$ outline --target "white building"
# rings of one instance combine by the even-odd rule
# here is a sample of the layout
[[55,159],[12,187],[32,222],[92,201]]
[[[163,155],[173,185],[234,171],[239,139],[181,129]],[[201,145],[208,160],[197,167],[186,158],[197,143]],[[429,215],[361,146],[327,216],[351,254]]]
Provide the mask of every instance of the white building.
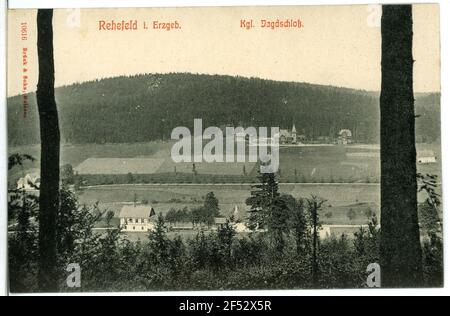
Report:
[[417,154],[417,162],[420,164],[426,164],[435,163],[437,162],[437,158],[434,152],[430,150],[425,150],[427,151],[419,151]]
[[217,227],[223,227],[227,222],[227,218],[223,217],[214,217],[214,225]]
[[240,219],[240,215],[239,210],[237,205],[235,205],[233,212],[233,216],[235,221],[239,221]]
[[279,142],[282,144],[297,144],[297,131],[294,123],[291,131],[290,131],[286,129],[281,129],[280,131],[279,138]]
[[[318,231],[318,237],[323,240],[331,237],[334,236],[338,238],[343,234],[350,238],[353,238],[355,232],[356,233],[357,232],[362,228],[367,230],[369,226],[367,225],[322,225],[320,229]],[[313,233],[313,229],[311,229],[311,233]],[[381,227],[378,224],[377,228]]]
[[120,221],[120,226],[123,231],[130,232],[147,232],[153,230],[155,227],[155,222],[151,219],[156,217],[154,209],[148,205],[125,205],[121,210],[119,215]]
[[338,144],[344,145],[351,144],[352,142],[352,135],[353,137],[351,130],[347,129],[341,129],[338,135]]
[[246,223],[240,222],[236,223],[234,223],[234,228],[237,233],[251,233],[252,231],[251,229],[247,227]]
[[19,179],[17,183],[17,189],[22,190],[39,190],[40,184],[40,175],[37,173],[30,173]]
[[245,142],[249,139],[249,135],[246,133],[242,131],[243,132],[236,132],[235,134],[235,138],[236,142]]

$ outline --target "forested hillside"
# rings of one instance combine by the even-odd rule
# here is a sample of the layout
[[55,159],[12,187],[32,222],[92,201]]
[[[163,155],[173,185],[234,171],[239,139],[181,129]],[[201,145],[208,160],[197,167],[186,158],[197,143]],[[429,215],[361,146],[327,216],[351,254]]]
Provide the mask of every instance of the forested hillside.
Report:
[[[99,80],[63,87],[56,89],[56,97],[59,110],[62,139],[63,143],[110,143],[141,142],[169,138],[172,129],[178,126],[185,126],[192,128],[194,118],[202,118],[205,126],[278,126],[282,128],[290,128],[294,122],[299,133],[303,133],[311,140],[316,140],[322,136],[335,136],[340,129],[348,128],[352,130],[357,141],[371,143],[378,141],[379,112],[378,95],[374,93],[341,88],[300,83],[280,82],[251,78],[212,75],[178,74],[149,74],[129,77],[121,77]],[[35,101],[35,94],[29,94],[30,105],[27,118],[23,119],[22,97],[16,96],[8,99],[8,140],[10,145],[21,145],[39,142],[38,116]],[[435,94],[417,96],[416,111],[420,116],[417,121],[418,134],[421,140],[434,142],[439,136],[439,109],[440,96]]]

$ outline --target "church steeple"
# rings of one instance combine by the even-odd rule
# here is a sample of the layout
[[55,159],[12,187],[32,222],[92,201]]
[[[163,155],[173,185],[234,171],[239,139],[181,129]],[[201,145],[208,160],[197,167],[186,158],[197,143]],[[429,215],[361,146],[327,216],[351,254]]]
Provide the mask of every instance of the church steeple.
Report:
[[293,124],[292,131],[291,133],[293,142],[295,145],[297,142],[297,133],[296,129],[295,124]]
[[240,219],[239,216],[239,210],[237,205],[235,205],[233,215],[235,220],[239,220]]

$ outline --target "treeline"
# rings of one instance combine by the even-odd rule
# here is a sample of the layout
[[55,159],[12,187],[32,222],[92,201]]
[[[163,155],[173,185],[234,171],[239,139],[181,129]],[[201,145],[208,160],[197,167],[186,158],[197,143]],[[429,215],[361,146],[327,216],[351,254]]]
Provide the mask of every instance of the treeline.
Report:
[[[318,197],[296,199],[292,195],[279,194],[276,178],[268,173],[259,176],[260,183],[253,187],[247,202],[251,207],[249,226],[260,231],[238,236],[231,219],[212,232],[199,231],[194,237],[183,239],[179,236],[169,237],[164,217],[159,214],[155,229],[149,233],[147,241],[131,242],[121,235],[119,229],[110,225],[111,213],[100,210],[97,203],[92,206],[80,205],[75,194],[63,186],[61,190],[57,222],[58,283],[60,291],[112,291],[262,289],[327,288],[357,288],[366,287],[367,265],[379,262],[380,232],[376,217],[372,217],[368,229],[361,228],[351,239],[344,235],[319,240],[318,235],[321,225],[319,211],[324,200]],[[37,197],[16,189],[11,194],[8,206],[10,225],[14,230],[10,232],[8,240],[9,250],[10,284],[11,292],[28,292],[39,291],[37,284],[37,264],[38,256],[36,219],[39,215]],[[428,194],[428,198],[419,208],[423,238],[423,266],[425,286],[431,287],[443,286],[443,257],[442,227],[437,211],[440,204],[439,196],[434,192],[435,176],[419,175],[420,188]],[[203,206],[190,212],[183,210],[166,215],[166,220],[171,221],[181,217],[198,216],[199,221],[208,223],[214,217],[219,215],[218,200],[211,191],[205,197]],[[68,264],[77,264],[81,269],[80,288],[71,288],[66,285]],[[94,232],[95,224],[106,215],[109,228],[103,233]]]
[[165,221],[172,225],[178,222],[182,222],[187,223],[191,222],[194,225],[205,225],[209,227],[213,224],[216,217],[220,217],[219,201],[218,200],[213,192],[209,192],[204,198],[204,202],[202,206],[198,207],[191,210],[186,207],[182,209],[176,210],[173,208],[170,209],[165,216]]
[[[221,184],[230,183],[241,184],[254,183],[257,181],[254,174],[244,176],[232,175],[221,175],[199,174],[194,176],[187,173],[172,174],[168,173],[163,173],[159,174],[153,174],[147,175],[143,174],[135,175],[88,175],[76,176],[74,183],[79,189],[83,186],[108,185],[125,184],[147,184],[170,183],[179,184],[177,183],[194,184]],[[336,178],[331,175],[327,177],[321,177],[306,175],[300,175],[284,174],[278,178],[282,183],[365,183],[379,183],[379,176],[367,176],[358,178],[352,177],[338,177]],[[16,185],[15,181],[12,185]]]
[[[357,141],[370,143],[378,141],[379,112],[377,94],[343,88],[288,82],[279,82],[259,79],[212,75],[178,74],[150,74],[99,80],[57,88],[56,97],[59,109],[62,141],[66,143],[109,143],[142,142],[154,140],[169,139],[173,127],[182,126],[192,128],[194,118],[202,118],[205,126],[277,126],[290,129],[295,122],[298,132],[313,140],[323,137],[335,138],[340,129],[347,128],[352,130]],[[8,99],[8,139],[10,145],[18,145],[39,143],[38,117],[34,93],[29,95],[29,110],[26,118],[23,117],[22,100],[20,95]],[[439,94],[419,96],[417,102],[417,112],[423,116],[418,119],[418,132],[426,140],[432,141],[439,137]]]
[[[230,222],[211,232],[200,231],[193,238],[169,237],[163,216],[159,214],[155,229],[144,242],[132,242],[124,238],[118,229],[112,227],[102,234],[93,232],[94,224],[103,214],[95,205],[91,207],[79,205],[74,195],[66,190],[61,190],[61,208],[58,218],[58,267],[59,291],[137,291],[160,290],[214,290],[328,288],[366,288],[367,270],[369,264],[379,261],[379,243],[380,233],[375,220],[371,222],[368,229],[361,229],[351,240],[346,236],[332,236],[317,243],[317,256],[313,251],[312,223],[308,207],[304,208],[305,222],[303,227],[295,226],[295,221],[288,221],[290,229],[283,231],[284,247],[279,249],[277,237],[271,232],[249,234],[239,237]],[[10,287],[13,293],[39,291],[37,284],[37,229],[33,220],[37,211],[35,201],[26,199],[27,206],[16,208],[14,218],[19,220],[16,230],[9,238]],[[442,240],[434,235],[433,239],[425,241],[423,246],[424,260],[425,286],[430,287],[442,286]],[[65,269],[72,263],[80,264],[81,270],[80,288],[69,288],[66,281],[69,274]],[[313,265],[316,261],[317,275],[315,282]]]

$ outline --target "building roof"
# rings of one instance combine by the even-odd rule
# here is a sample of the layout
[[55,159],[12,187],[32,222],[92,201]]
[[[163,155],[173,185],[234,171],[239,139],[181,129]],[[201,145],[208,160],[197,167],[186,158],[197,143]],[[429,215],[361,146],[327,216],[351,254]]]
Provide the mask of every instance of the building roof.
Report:
[[38,173],[28,173],[30,174],[26,174],[25,177],[27,179],[34,182],[38,180],[40,180],[40,174]]
[[240,218],[239,217],[239,210],[237,205],[235,205],[234,208],[233,215],[235,218],[236,219]]
[[153,210],[153,214],[154,214],[154,210],[151,206],[147,205],[136,205],[138,206],[130,205],[124,205],[121,210],[119,217],[122,218],[150,218]]
[[346,137],[352,137],[352,132],[348,129],[343,129],[341,130],[340,130],[339,134],[340,136],[344,136],[344,133]]
[[293,124],[292,131],[292,133],[297,133],[296,129],[295,124]]
[[40,184],[40,174],[36,173],[31,173],[33,174],[26,174],[25,177],[21,177],[17,182],[19,186],[23,186],[25,185],[29,186],[31,184],[35,185]]
[[227,218],[223,217],[215,217],[214,219],[214,223],[217,224],[226,224],[227,220]]
[[135,174],[154,174],[161,166],[165,160],[156,158],[88,158],[75,168],[73,169],[81,175],[86,174]]
[[418,157],[434,157],[436,156],[434,152],[431,150],[425,150],[421,151],[418,151],[417,154]]
[[237,137],[245,137],[249,135],[247,133],[243,131],[238,131],[240,132],[236,132],[235,135]]
[[283,136],[287,138],[287,137],[291,137],[291,136],[290,132],[286,129],[281,129],[279,133],[279,137],[283,137]]

